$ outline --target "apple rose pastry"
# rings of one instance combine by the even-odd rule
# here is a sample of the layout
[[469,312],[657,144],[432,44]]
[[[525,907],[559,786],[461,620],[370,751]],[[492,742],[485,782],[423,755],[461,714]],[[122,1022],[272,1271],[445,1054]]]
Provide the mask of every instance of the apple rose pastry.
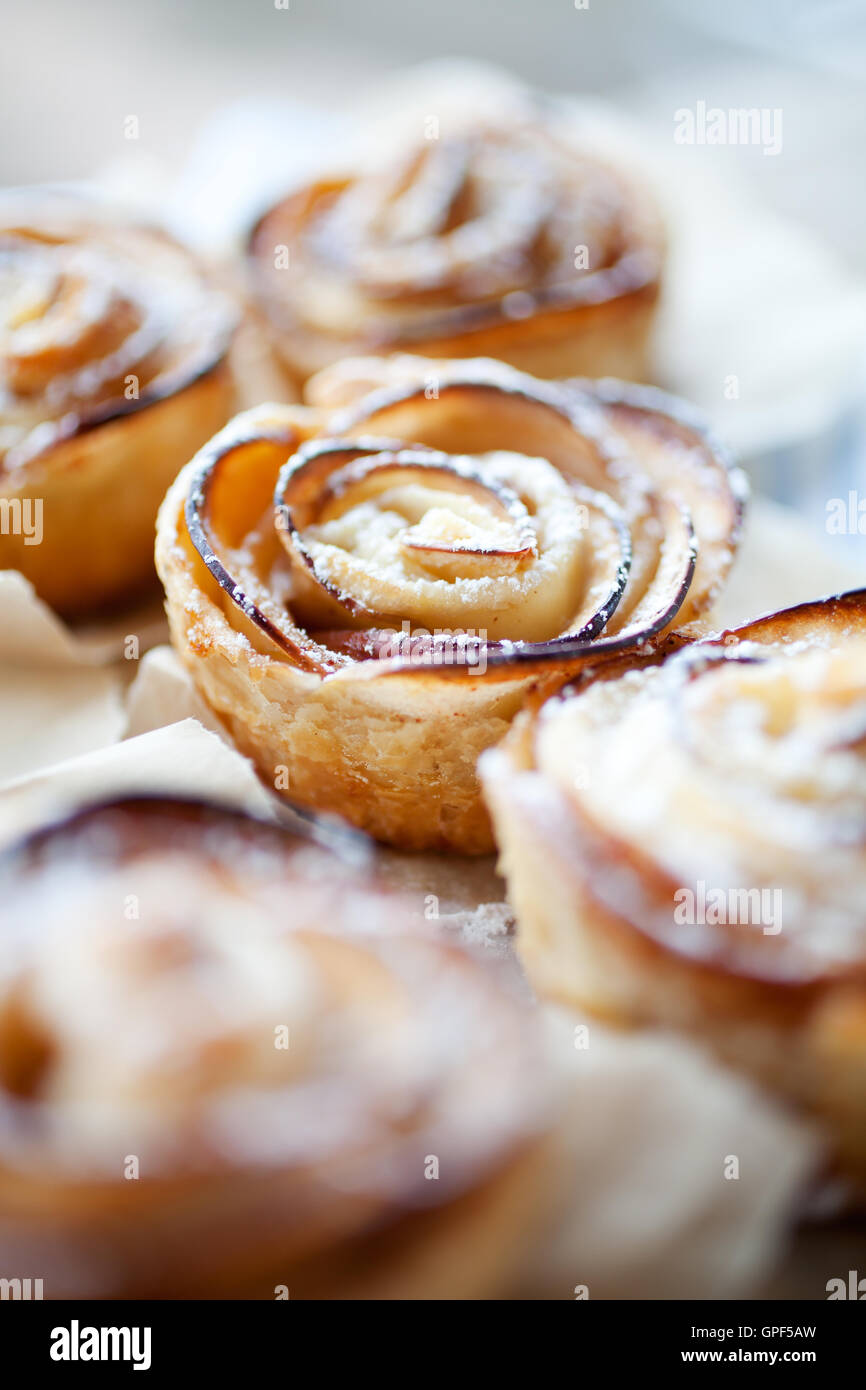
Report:
[[[269,406],[238,416],[180,475],[161,510],[156,551],[173,641],[207,701],[269,784],[296,804],[341,814],[376,837],[402,847],[487,852],[493,843],[476,776],[477,755],[502,737],[532,680],[640,649],[675,620],[686,621],[707,607],[731,562],[741,510],[740,477],[706,436],[667,398],[616,383],[567,387],[543,383],[493,362],[442,364],[431,391],[427,363],[404,359],[379,366],[391,385],[337,410]],[[368,360],[358,368],[366,383],[375,369]]]
[[572,1000],[625,1024],[662,1024],[691,1031],[727,1059],[827,1119],[845,1169],[866,1178],[866,589],[785,611],[695,644],[639,670],[620,672],[611,664],[594,685],[575,684],[517,721],[501,748],[484,755],[481,770],[519,923],[518,949],[539,991]]
[[507,1274],[539,1210],[548,1100],[540,1096],[539,1048],[531,1014],[492,971],[462,948],[409,922],[407,904],[378,888],[368,868],[337,850],[212,807],[176,801],[127,800],[92,808],[32,839],[0,861],[0,1269],[40,1271],[46,1297],[473,1297],[494,1292]]
[[393,165],[322,179],[289,195],[264,214],[251,234],[248,253],[254,291],[269,316],[288,369],[298,380],[351,353],[405,350],[441,357],[488,355],[549,379],[577,374],[646,379],[648,341],[659,292],[664,242],[655,207],[629,177],[576,147],[572,133],[542,119],[488,119],[449,121],[449,132],[398,155]]
[[167,487],[189,455],[230,417],[235,407],[226,359],[234,326],[234,309],[205,279],[188,252],[158,232],[121,223],[74,199],[39,200],[10,194],[0,201],[0,567],[20,570],[59,613],[73,618],[130,600],[154,583],[152,552],[155,515]]

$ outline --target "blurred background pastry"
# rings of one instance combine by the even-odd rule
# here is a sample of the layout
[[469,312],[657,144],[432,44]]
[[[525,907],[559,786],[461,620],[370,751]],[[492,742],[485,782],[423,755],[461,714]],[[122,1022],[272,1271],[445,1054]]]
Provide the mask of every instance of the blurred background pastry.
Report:
[[444,104],[417,129],[410,116],[405,122],[405,147],[384,162],[346,174],[326,172],[315,182],[293,190],[261,217],[248,240],[248,262],[253,289],[273,327],[278,348],[291,375],[301,382],[327,364],[358,353],[404,351],[445,358],[492,356],[547,379],[581,374],[648,380],[650,337],[664,260],[664,234],[652,198],[633,177],[582,149],[569,128],[550,119],[526,97],[474,119]]
[[544,1206],[541,1166],[548,1095],[540,1071],[540,1038],[530,1013],[489,970],[431,926],[413,924],[411,905],[381,889],[357,845],[296,834],[200,803],[155,799],[103,803],[27,840],[0,861],[0,932],[0,1247],[4,1269],[39,1269],[46,1297],[468,1298],[493,1295],[510,1278]]
[[624,672],[610,665],[591,687],[578,682],[519,718],[502,747],[483,756],[481,769],[519,927],[517,947],[538,991],[586,1007],[619,1025],[684,1028],[732,1063],[823,1118],[832,1136],[837,1163],[862,1186],[866,1177],[866,1019],[864,901],[866,802],[866,592],[861,590],[772,615]]
[[5,514],[0,539],[0,568],[16,569],[32,582],[39,596],[65,617],[77,617],[131,602],[153,585],[153,529],[158,503],[186,457],[223,423],[237,403],[228,359],[237,316],[229,300],[210,283],[192,256],[161,232],[121,221],[93,202],[36,193],[6,194],[0,203],[0,493]]

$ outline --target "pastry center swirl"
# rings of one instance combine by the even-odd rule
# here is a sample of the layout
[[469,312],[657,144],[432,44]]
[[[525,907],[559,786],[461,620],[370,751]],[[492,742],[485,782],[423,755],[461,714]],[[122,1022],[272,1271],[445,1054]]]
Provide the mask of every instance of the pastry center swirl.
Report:
[[308,627],[388,625],[405,621],[432,631],[445,628],[512,640],[541,641],[563,632],[573,614],[583,557],[587,509],[578,491],[547,460],[504,451],[474,456],[449,455],[423,446],[324,440],[303,448],[283,470],[277,490],[277,525],[292,568],[293,610]]

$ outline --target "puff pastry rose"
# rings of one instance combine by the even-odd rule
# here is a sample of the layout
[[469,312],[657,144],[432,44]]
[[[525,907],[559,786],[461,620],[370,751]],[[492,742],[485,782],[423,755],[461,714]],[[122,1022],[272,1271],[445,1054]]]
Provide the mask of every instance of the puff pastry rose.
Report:
[[354,855],[212,807],[173,801],[134,800],[97,806],[32,839],[0,860],[0,1257],[4,1270],[39,1270],[46,1298],[261,1297],[466,1298],[493,1294],[508,1276],[540,1206],[545,1114],[534,1020],[487,967],[461,948],[410,923],[406,904],[384,892]]
[[625,672],[612,664],[593,686],[579,682],[518,720],[502,747],[485,755],[480,766],[519,925],[519,951],[538,990],[582,1004],[624,1024],[663,1024],[690,1031],[736,1064],[826,1119],[844,1169],[866,1181],[866,590],[774,614]]
[[344,365],[311,386],[318,408],[266,407],[239,416],[196,457],[172,487],[161,512],[156,550],[174,645],[206,699],[271,786],[300,805],[341,814],[376,837],[403,847],[483,852],[493,845],[474,770],[479,752],[501,739],[532,680],[633,651],[708,606],[729,568],[739,529],[742,479],[698,425],[669,398],[613,382],[565,386],[540,382],[492,361],[440,363],[405,358]]
[[247,252],[254,289],[275,330],[278,347],[292,376],[302,381],[318,369],[352,353],[412,351],[443,358],[489,355],[548,379],[578,374],[647,380],[649,335],[658,298],[664,250],[658,215],[649,197],[626,174],[579,148],[562,122],[518,112],[445,118],[442,133],[402,152],[391,163],[319,180],[290,194],[264,214],[252,232]]
[[227,360],[236,315],[225,297],[209,284],[190,255],[159,232],[118,222],[98,207],[72,199],[8,194],[0,202],[0,568],[18,569],[33,583],[39,595],[66,617],[76,617],[133,599],[153,583],[152,547],[155,515],[166,488],[190,454],[227,420],[235,406]]

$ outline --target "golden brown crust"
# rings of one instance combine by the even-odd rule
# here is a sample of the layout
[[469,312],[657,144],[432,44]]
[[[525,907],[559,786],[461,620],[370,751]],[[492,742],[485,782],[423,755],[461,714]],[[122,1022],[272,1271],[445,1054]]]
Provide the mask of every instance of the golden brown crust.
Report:
[[519,720],[500,749],[485,756],[480,769],[519,923],[518,948],[538,990],[591,1008],[621,1024],[674,1026],[695,1034],[732,1062],[825,1118],[844,1169],[866,1182],[866,1114],[863,1103],[866,1062],[866,943],[863,918],[865,781],[862,766],[862,730],[866,721],[866,591],[856,591],[771,615],[697,643],[640,672],[607,671],[613,682],[566,690]]
[[271,318],[286,363],[300,381],[340,358],[358,353],[408,351],[439,358],[492,356],[544,379],[588,374],[647,380],[649,337],[659,292],[664,243],[659,217],[645,193],[622,173],[585,153],[554,122],[507,117],[452,124],[451,133],[407,152],[390,168],[319,180],[289,195],[264,214],[250,234],[248,257],[255,292]]
[[[339,813],[374,836],[403,847],[483,852],[492,844],[475,772],[478,754],[501,738],[534,677],[559,678],[661,639],[675,619],[687,621],[709,605],[732,560],[742,511],[741,478],[707,436],[666,414],[667,398],[637,405],[628,444],[613,420],[612,401],[630,399],[630,387],[554,387],[492,362],[438,364],[435,393],[429,390],[429,361],[403,358],[379,365],[385,388],[350,402],[343,388],[339,411],[268,407],[239,417],[190,464],[167,496],[158,527],[157,566],[165,587],[172,640],[204,695],[270,785],[301,805]],[[378,369],[363,363],[366,385]]]
[[134,800],[97,806],[30,840],[0,862],[4,959],[0,980],[0,1235],[17,1268],[39,1268],[47,1297],[274,1297],[283,1285],[292,1297],[476,1297],[495,1292],[507,1277],[541,1199],[538,1177],[545,1109],[532,1020],[489,970],[461,949],[409,920],[409,905],[378,888],[359,848],[301,838],[217,808],[175,801]]
[[9,194],[0,205],[0,288],[7,316],[0,343],[0,498],[3,508],[0,567],[19,569],[34,585],[39,595],[65,617],[78,617],[133,600],[153,584],[152,545],[154,520],[161,497],[186,458],[230,416],[235,399],[228,357],[236,317],[227,299],[208,283],[190,255],[160,232],[122,223],[97,206],[68,199]]

